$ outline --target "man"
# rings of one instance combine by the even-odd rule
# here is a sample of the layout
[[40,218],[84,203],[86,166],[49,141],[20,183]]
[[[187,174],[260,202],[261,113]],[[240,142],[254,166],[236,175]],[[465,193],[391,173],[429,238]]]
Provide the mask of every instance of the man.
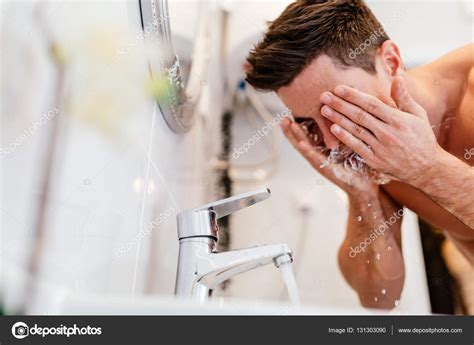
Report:
[[[292,112],[296,120],[307,117],[316,121],[328,148],[335,148],[343,143],[359,154],[370,166],[392,177],[392,182],[380,186],[369,179],[357,178],[342,166],[334,164],[321,168],[326,158],[299,124],[286,119],[281,124],[286,137],[316,170],[344,190],[348,194],[350,207],[345,240],[339,249],[339,265],[346,280],[357,292],[363,306],[377,308],[393,308],[400,297],[404,281],[404,269],[400,229],[404,205],[435,226],[441,228],[469,260],[474,264],[474,175],[473,160],[467,154],[474,146],[474,61],[472,44],[457,50],[429,64],[406,71],[398,47],[386,34],[377,20],[363,1],[297,1],[289,6],[270,26],[263,39],[248,55],[249,67],[246,80],[257,89],[276,92]],[[374,229],[386,229],[375,237]]]

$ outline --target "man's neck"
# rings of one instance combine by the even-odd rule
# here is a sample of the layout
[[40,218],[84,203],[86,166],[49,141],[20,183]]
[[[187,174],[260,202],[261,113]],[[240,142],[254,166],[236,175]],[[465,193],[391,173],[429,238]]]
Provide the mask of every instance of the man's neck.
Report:
[[408,90],[414,100],[426,110],[429,120],[432,126],[438,126],[445,118],[449,110],[447,102],[447,94],[442,92],[441,86],[441,81],[437,80],[435,76],[427,76],[421,73],[417,70],[410,70],[405,72],[404,77],[406,81]]

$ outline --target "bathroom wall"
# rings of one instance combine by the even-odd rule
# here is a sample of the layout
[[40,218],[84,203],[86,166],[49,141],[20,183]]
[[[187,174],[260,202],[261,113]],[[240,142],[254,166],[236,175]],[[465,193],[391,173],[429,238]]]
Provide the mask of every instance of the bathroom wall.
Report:
[[[56,314],[59,300],[81,293],[122,294],[128,298],[148,293],[173,293],[177,253],[176,214],[183,209],[195,206],[210,198],[212,183],[209,159],[218,148],[218,136],[207,130],[215,125],[205,117],[216,116],[216,112],[197,110],[194,128],[184,135],[175,134],[168,127],[151,98],[147,98],[142,84],[148,72],[145,55],[138,56],[144,41],[138,37],[138,10],[131,1],[44,3],[41,16],[44,26],[59,45],[66,62],[65,103],[58,104],[54,96],[56,69],[51,63],[45,35],[38,24],[33,4],[28,2],[6,3],[3,15],[8,16],[2,38],[7,56],[2,63],[3,87],[9,93],[2,105],[2,147],[8,146],[29,125],[53,107],[59,108],[59,114],[36,131],[35,135],[2,160],[2,295],[8,312],[17,312],[27,296],[27,312]],[[42,174],[49,155],[48,142],[52,135],[52,122],[60,121],[45,215],[45,241],[37,261],[39,268],[34,295],[31,289],[26,292],[30,250],[38,241],[33,235],[42,198]],[[179,34],[192,38],[194,30],[189,3],[176,3],[171,6],[170,21],[180,24]],[[117,48],[128,48],[122,64],[115,65]],[[206,90],[201,101],[206,102]],[[201,76],[206,89],[205,76]],[[144,236],[140,230],[148,230]]]
[[397,1],[384,0],[380,1],[367,1],[376,16],[386,26],[386,30],[389,35],[400,47],[405,63],[409,66],[413,66],[433,60],[457,48],[472,42],[473,38],[472,20],[473,14],[473,5],[471,1],[451,1],[445,0]]

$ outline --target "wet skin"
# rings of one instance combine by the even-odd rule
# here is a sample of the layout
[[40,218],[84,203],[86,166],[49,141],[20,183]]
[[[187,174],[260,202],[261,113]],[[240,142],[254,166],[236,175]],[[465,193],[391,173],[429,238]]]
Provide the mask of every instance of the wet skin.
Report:
[[[426,122],[435,127],[428,133],[420,135],[422,145],[426,141],[426,148],[437,146],[452,158],[456,157],[472,167],[474,159],[466,160],[465,149],[474,147],[474,73],[472,57],[472,45],[460,49],[420,68],[405,71],[397,46],[388,40],[378,51],[376,60],[377,74],[370,74],[360,69],[343,67],[326,55],[318,56],[289,86],[278,89],[277,93],[296,118],[309,117],[317,122],[324,136],[324,142],[329,147],[337,147],[343,137],[334,132],[336,122],[343,130],[345,126],[349,135],[354,121],[335,110],[344,103],[344,98],[336,96],[335,88],[340,85],[348,85],[367,94],[372,95],[390,106],[397,106],[393,92],[393,82],[401,77],[412,98],[426,111]],[[298,125],[285,120],[282,127],[287,138],[315,169],[347,192],[350,202],[350,212],[345,240],[339,251],[339,263],[346,280],[358,293],[363,305],[370,307],[391,308],[400,296],[404,279],[404,267],[400,241],[400,221],[392,225],[390,231],[373,243],[368,250],[354,258],[348,256],[350,248],[367,238],[367,234],[380,224],[381,219],[385,219],[405,205],[430,223],[444,230],[470,261],[474,263],[474,233],[469,222],[472,209],[467,211],[467,217],[461,218],[454,212],[436,202],[423,191],[423,187],[400,181],[393,181],[381,187],[368,182],[349,184],[350,176],[345,180],[329,169],[322,169],[318,167],[325,158],[316,152],[304,133]],[[453,185],[453,195],[474,194],[474,180],[467,178]],[[360,222],[355,220],[359,214],[371,215]],[[378,292],[388,286],[391,292],[380,296]],[[326,108],[333,111],[332,117],[321,114]],[[377,253],[383,253],[382,260],[372,260]],[[325,101],[324,95],[331,95],[332,101]],[[429,142],[431,132],[435,145]],[[388,247],[394,249],[386,252]]]

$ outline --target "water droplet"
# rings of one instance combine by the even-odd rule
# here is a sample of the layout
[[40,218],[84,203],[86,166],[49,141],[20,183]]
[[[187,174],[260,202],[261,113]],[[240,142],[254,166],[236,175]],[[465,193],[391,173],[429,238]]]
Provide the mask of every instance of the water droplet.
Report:
[[359,222],[363,219],[362,218],[361,216],[358,216],[357,219]]
[[368,203],[368,207],[371,207],[373,205],[370,203]]
[[373,213],[373,219],[377,219],[377,217],[375,213]]
[[386,294],[386,290],[384,289],[382,289],[381,292],[382,295],[385,295]]
[[370,260],[367,260],[367,264],[371,263],[370,262]]
[[390,246],[388,246],[387,251],[391,251],[392,249],[392,247]]
[[91,185],[91,179],[87,178],[83,180],[83,184],[86,185]]
[[375,256],[376,261],[377,260],[380,260],[381,255],[379,254],[381,253],[377,253]]
[[376,297],[374,297],[374,301],[377,302],[378,300],[378,298]]
[[400,305],[400,301],[399,300],[395,300],[394,304],[395,306],[399,306]]

